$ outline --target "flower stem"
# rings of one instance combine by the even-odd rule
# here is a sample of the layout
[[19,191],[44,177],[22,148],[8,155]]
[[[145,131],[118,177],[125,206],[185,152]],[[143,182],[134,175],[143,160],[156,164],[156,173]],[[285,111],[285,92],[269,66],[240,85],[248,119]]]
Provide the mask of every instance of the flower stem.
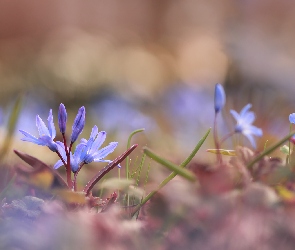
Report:
[[[218,112],[215,112],[214,123],[214,127],[213,134],[215,146],[218,151],[220,148],[220,144],[218,140],[217,124],[217,116]],[[222,159],[221,154],[217,154],[217,160],[220,164],[222,161]]]
[[[142,202],[138,205],[137,205],[135,210],[133,211],[132,216],[134,216],[146,202],[148,202],[157,192],[174,178],[177,174],[178,173],[174,172],[167,177],[163,180],[155,190],[150,192],[146,197],[142,199]],[[201,139],[188,157],[188,158],[183,161],[179,166],[179,167],[184,168],[187,166],[199,150],[207,138],[211,130],[212,129],[209,129],[202,139]]]
[[56,152],[57,154],[62,161],[66,169],[67,180],[67,184],[70,189],[72,185],[71,175],[71,171],[68,176],[68,165],[65,161],[61,155],[57,150]]
[[[73,143],[71,142],[69,149],[68,149],[66,141],[65,133],[62,133],[64,145],[67,158],[67,163],[65,164],[64,160],[63,162],[65,165],[66,171],[67,181],[69,188],[72,188],[72,184],[71,173],[70,156],[70,154],[72,146]],[[63,158],[61,157],[60,157],[61,159]]]
[[221,146],[223,142],[227,139],[234,135],[236,132],[234,131],[232,132],[231,132],[226,135],[221,139],[219,143],[220,143]]
[[84,162],[79,166],[78,170],[74,173],[73,186],[72,190],[73,189],[76,193],[77,189],[77,176],[79,172],[85,163]]

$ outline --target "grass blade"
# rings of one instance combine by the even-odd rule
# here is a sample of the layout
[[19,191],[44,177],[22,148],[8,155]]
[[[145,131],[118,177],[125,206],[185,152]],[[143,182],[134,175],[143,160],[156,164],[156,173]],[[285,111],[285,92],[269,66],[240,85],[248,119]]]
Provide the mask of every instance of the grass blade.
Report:
[[11,112],[9,118],[7,126],[7,131],[8,131],[4,140],[3,145],[0,152],[0,159],[2,160],[4,156],[5,156],[9,149],[13,138],[13,136],[15,129],[20,113],[22,106],[23,95],[19,95],[15,102]]
[[[132,214],[133,217],[147,201],[163,187],[177,175],[174,171],[173,173],[172,173],[160,183],[156,190],[153,191],[148,194],[136,208]],[[207,138],[211,130],[210,128],[203,137],[198,143],[191,153],[180,165],[180,167],[185,168],[193,158],[201,147]]]
[[164,159],[157,155],[149,149],[145,147],[143,149],[145,154],[157,162],[164,166],[173,171],[177,174],[187,179],[188,180],[193,182],[196,181],[196,177],[192,172],[188,170],[178,166],[171,162],[165,159]]
[[260,160],[265,156],[269,154],[278,148],[282,144],[286,141],[290,139],[294,134],[295,136],[295,131],[293,131],[293,132],[289,134],[282,139],[278,142],[272,146],[265,150],[260,154],[253,159],[247,166],[247,168],[251,168],[254,164]]

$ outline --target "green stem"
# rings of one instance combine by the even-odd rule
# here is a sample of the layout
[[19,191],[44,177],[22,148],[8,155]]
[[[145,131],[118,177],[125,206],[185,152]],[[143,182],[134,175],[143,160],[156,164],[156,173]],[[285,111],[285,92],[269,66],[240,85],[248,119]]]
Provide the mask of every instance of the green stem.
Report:
[[186,169],[184,169],[165,159],[157,155],[149,149],[145,147],[144,146],[143,150],[145,154],[157,162],[171,170],[175,172],[176,176],[177,174],[187,179],[188,180],[193,182],[196,181],[196,176],[190,171]]
[[[174,172],[172,173],[160,183],[156,190],[153,191],[148,194],[136,208],[132,215],[132,216],[137,213],[140,209],[147,201],[151,199],[151,197],[155,194],[170,181],[178,174]],[[202,139],[201,139],[188,157],[179,165],[181,168],[185,168],[193,158],[201,147],[207,138],[211,130],[211,127],[206,133]]]
[[[146,129],[143,128],[141,129],[139,129],[134,131],[129,135],[127,143],[127,149],[129,149],[131,145],[131,140],[133,136],[137,133],[142,132]],[[129,155],[126,159],[126,177],[128,181],[129,178],[129,157],[130,159]]]
[[[137,130],[136,130],[131,133],[128,138],[127,145],[127,149],[129,149],[131,145],[131,140],[134,135],[140,132],[142,132],[146,129],[142,128]],[[126,179],[129,180],[129,165],[130,159],[129,154],[126,159]],[[129,206],[129,193],[127,196],[127,206]]]
[[[289,141],[289,152],[288,157],[286,163],[289,164],[290,162],[291,147],[290,139]],[[292,123],[290,123],[290,127],[289,132],[290,134],[292,130]]]
[[293,131],[293,132],[286,136],[281,140],[272,146],[267,149],[257,156],[248,164],[247,163],[247,168],[251,168],[254,164],[260,160],[265,156],[269,154],[279,147],[282,144],[286,141],[290,139],[295,133],[295,131]]

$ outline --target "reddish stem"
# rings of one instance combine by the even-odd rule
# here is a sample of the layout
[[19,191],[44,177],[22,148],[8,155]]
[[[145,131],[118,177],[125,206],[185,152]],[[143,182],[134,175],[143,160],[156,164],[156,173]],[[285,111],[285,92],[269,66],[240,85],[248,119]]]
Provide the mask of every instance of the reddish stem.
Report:
[[[216,149],[219,151],[220,147],[220,145],[218,141],[217,128],[217,114],[219,113],[215,112],[214,123],[214,140]],[[217,154],[217,161],[220,163],[222,163],[222,158],[220,154]]]
[[76,193],[77,190],[77,176],[82,167],[85,163],[83,162],[78,169],[74,174],[73,184],[73,188]]
[[67,158],[67,162],[66,165],[64,161],[63,161],[65,165],[66,171],[67,181],[69,188],[72,188],[71,170],[70,158],[70,154],[72,146],[72,141],[69,148],[70,149],[68,149],[66,141],[66,138],[64,133],[62,133],[64,144],[66,154]]

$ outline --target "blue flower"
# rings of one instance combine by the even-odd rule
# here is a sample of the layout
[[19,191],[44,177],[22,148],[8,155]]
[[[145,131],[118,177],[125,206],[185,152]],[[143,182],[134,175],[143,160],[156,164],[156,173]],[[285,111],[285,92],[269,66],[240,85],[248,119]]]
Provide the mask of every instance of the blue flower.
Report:
[[49,111],[48,122],[48,129],[46,126],[43,121],[37,114],[36,118],[36,125],[38,129],[39,134],[39,138],[37,138],[25,131],[21,130],[20,131],[25,137],[20,140],[31,142],[40,145],[44,146],[48,146],[51,151],[56,152],[57,150],[57,144],[52,140],[55,138],[56,134],[55,125],[54,127],[53,119],[52,110]]
[[262,136],[263,133],[261,129],[256,127],[251,124],[255,121],[255,116],[254,112],[248,110],[253,106],[251,104],[247,104],[241,111],[240,114],[233,110],[230,111],[233,116],[237,122],[237,123],[235,127],[235,132],[237,133],[241,133],[247,137],[254,148],[256,148],[256,144],[253,135],[256,136]]
[[67,114],[64,104],[61,103],[59,107],[58,116],[58,123],[60,130],[61,133],[64,134],[66,130]]
[[77,139],[78,137],[81,133],[84,127],[85,123],[85,108],[83,105],[78,111],[77,115],[75,119],[72,127],[71,142],[74,143]]
[[215,108],[215,112],[217,113],[221,111],[224,106],[226,101],[226,97],[224,89],[222,85],[220,84],[216,84],[215,87],[214,102]]
[[[101,149],[99,149],[105,140],[106,138],[106,132],[104,131],[98,132],[97,126],[94,126],[91,133],[90,137],[88,141],[85,139],[81,139],[80,144],[78,144],[75,150],[74,154],[71,154],[71,168],[73,172],[76,172],[82,164],[88,164],[92,162],[113,162],[108,160],[103,160],[106,156],[114,151],[118,144],[117,142],[112,142],[107,146]],[[63,143],[57,141],[58,149],[66,163],[67,161],[65,150]],[[56,169],[63,165],[63,163],[60,159],[54,166],[54,169]]]
[[295,113],[293,113],[289,115],[289,122],[295,124]]

